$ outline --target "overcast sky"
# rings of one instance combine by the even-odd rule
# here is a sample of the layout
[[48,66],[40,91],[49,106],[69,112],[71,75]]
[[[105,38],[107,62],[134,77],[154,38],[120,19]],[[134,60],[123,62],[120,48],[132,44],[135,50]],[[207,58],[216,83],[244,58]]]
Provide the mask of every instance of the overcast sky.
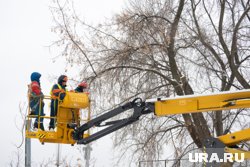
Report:
[[[0,128],[1,132],[0,145],[0,166],[9,166],[10,160],[15,159],[16,145],[21,144],[22,136],[18,129],[21,128],[22,121],[19,112],[19,104],[25,104],[27,97],[27,85],[30,81],[30,72],[37,71],[43,74],[41,80],[43,92],[47,95],[53,83],[48,76],[58,76],[63,73],[65,66],[60,59],[56,63],[52,63],[52,58],[56,56],[56,51],[49,50],[48,46],[57,38],[51,31],[52,24],[52,17],[49,8],[50,4],[50,0],[0,0],[0,74],[1,79],[0,90],[1,95],[0,98],[1,113]],[[90,0],[79,3],[81,0],[75,0],[75,4],[79,4],[87,21],[92,23],[100,21],[121,9],[124,4],[123,0]],[[111,144],[107,137],[95,143],[93,154],[97,167],[106,166],[111,166],[112,160],[112,155],[111,146],[106,146]],[[56,153],[56,144],[48,144],[42,145],[36,140],[32,140],[32,161],[34,165],[38,166],[39,162],[46,161],[48,158],[55,159]],[[67,156],[74,160],[78,153],[76,150],[77,146],[72,147],[63,145],[62,150],[62,157]],[[45,105],[45,113],[49,116],[49,109]]]

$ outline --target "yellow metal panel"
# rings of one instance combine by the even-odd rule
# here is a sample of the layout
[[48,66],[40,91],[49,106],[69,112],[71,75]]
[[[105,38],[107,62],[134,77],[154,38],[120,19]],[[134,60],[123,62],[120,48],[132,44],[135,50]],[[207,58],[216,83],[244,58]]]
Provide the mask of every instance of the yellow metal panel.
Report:
[[46,139],[57,139],[57,135],[56,132],[52,132],[37,130],[39,131],[26,131],[26,136],[27,138],[31,138]]
[[[179,114],[188,113],[201,112],[218,110],[222,110],[240,108],[250,108],[250,91],[248,90],[243,90],[245,91],[229,92],[224,92],[216,94],[208,95],[202,95],[198,96],[192,95],[181,97],[171,98],[160,101],[155,102],[155,114],[159,116],[169,115],[174,114]],[[235,103],[228,103],[231,101],[235,101]]]
[[155,114],[159,116],[161,116],[169,114],[176,114],[185,113],[189,113],[193,111],[196,111],[198,106],[197,101],[196,99],[181,99],[179,100],[170,100],[155,102]]
[[[234,155],[234,154],[238,154],[238,159],[241,159],[241,153],[245,154],[244,155],[244,159],[247,160],[245,159],[250,159],[250,152],[248,151],[243,150],[239,149],[231,148],[226,147],[225,150],[225,152],[230,153],[232,153]],[[236,157],[232,157],[234,158]]]
[[64,97],[62,104],[61,102],[60,106],[67,108],[85,108],[89,107],[89,101],[88,94],[84,93],[67,92],[66,93],[65,99]]
[[30,131],[26,131],[26,137],[29,138],[38,138],[38,133],[36,132]]
[[57,122],[58,124],[62,123],[60,124],[65,124],[72,123],[74,121],[78,122],[79,120],[79,109],[75,109],[67,108],[59,107],[59,109],[57,115]]
[[246,129],[240,131],[225,135],[218,137],[219,140],[225,144],[225,145],[230,146],[238,144],[243,141],[247,141],[250,140],[250,128]]
[[41,143],[55,143],[70,144],[74,144],[77,142],[75,141],[74,141],[71,134],[73,131],[73,129],[70,129],[63,125],[63,127],[59,125],[58,124],[57,129],[55,132],[43,132],[47,135],[44,137],[43,138],[44,134],[41,133],[38,135],[42,136],[37,139],[39,139]]

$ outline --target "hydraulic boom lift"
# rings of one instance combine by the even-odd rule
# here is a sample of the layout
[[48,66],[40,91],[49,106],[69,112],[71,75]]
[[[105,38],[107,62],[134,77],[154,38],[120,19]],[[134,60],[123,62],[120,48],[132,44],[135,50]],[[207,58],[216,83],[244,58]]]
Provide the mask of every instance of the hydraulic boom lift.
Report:
[[[56,117],[42,116],[40,114],[36,115],[28,115],[27,118],[29,122],[32,118],[40,117],[39,118],[49,119],[53,118],[56,119],[57,124],[56,125],[56,131],[43,131],[39,128],[38,131],[33,131],[31,127],[27,126],[26,131],[26,137],[29,138],[35,138],[39,139],[41,143],[47,143],[45,142],[53,143],[57,143],[70,144],[74,145],[76,142],[72,137],[72,133],[74,132],[74,128],[80,126],[80,109],[83,109],[89,107],[89,101],[88,94],[84,93],[81,93],[67,92],[65,97],[63,101],[58,103],[58,110],[57,115]],[[43,99],[48,100],[52,99],[51,98],[50,96],[47,96]],[[85,121],[88,121],[90,118],[89,113]],[[87,134],[85,134],[85,138]],[[31,111],[28,112],[31,113]],[[39,122],[38,125],[40,124]]]
[[[153,113],[157,116],[163,116],[188,113],[206,112],[211,111],[245,108],[250,108],[250,90],[240,90],[242,91],[228,92],[206,95],[190,95],[171,98],[159,98],[155,100],[147,101],[143,101],[139,98],[134,99],[134,100],[92,119],[90,119],[85,123],[81,125],[78,123],[72,124],[75,119],[79,120],[79,114],[77,114],[81,108],[85,108],[89,107],[89,99],[88,94],[67,92],[66,97],[61,104],[59,104],[58,114],[56,118],[57,120],[57,129],[55,132],[41,131],[33,132],[26,128],[26,137],[33,138],[38,138],[42,143],[47,142],[74,144],[87,144],[113,132],[121,128],[133,123],[138,120],[142,115],[146,114]],[[208,148],[220,147],[224,147],[226,152],[235,153],[245,153],[245,159],[250,159],[250,154],[248,151],[240,149],[236,146],[242,142],[250,140],[250,128],[240,131],[220,136],[217,138],[210,138],[205,141],[204,146]],[[104,122],[111,118],[126,111],[133,113],[127,118],[114,121]],[[91,128],[102,126],[108,126],[93,134],[88,133]],[[28,115],[28,119],[32,118]]]

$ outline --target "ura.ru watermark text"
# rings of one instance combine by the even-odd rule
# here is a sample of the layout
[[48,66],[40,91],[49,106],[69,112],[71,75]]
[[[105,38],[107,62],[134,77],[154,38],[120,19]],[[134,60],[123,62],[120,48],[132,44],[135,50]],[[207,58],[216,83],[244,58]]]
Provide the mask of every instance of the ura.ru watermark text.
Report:
[[245,157],[244,153],[224,153],[222,157],[217,154],[218,153],[213,153],[210,155],[209,155],[206,153],[189,153],[189,161],[192,162],[209,162],[207,163],[214,162],[219,162],[217,163],[226,162],[243,162],[244,160],[244,155]]

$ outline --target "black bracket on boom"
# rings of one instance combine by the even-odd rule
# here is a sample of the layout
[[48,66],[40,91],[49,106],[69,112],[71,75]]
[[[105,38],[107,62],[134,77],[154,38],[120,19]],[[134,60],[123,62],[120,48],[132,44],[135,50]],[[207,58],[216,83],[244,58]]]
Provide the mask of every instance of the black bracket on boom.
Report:
[[[154,104],[152,103],[147,103],[143,102],[141,98],[137,98],[130,102],[129,102],[106,113],[95,118],[84,124],[79,127],[74,128],[73,136],[74,140],[77,140],[77,144],[87,144],[98,139],[115,131],[128,125],[133,123],[138,120],[141,115],[146,114],[153,112],[154,112]],[[126,111],[132,109],[133,109],[133,114],[129,117],[124,119],[107,122],[102,122],[109,119]],[[108,126],[108,127],[97,132],[85,138],[83,138],[83,136],[84,132],[93,127],[95,126]]]

